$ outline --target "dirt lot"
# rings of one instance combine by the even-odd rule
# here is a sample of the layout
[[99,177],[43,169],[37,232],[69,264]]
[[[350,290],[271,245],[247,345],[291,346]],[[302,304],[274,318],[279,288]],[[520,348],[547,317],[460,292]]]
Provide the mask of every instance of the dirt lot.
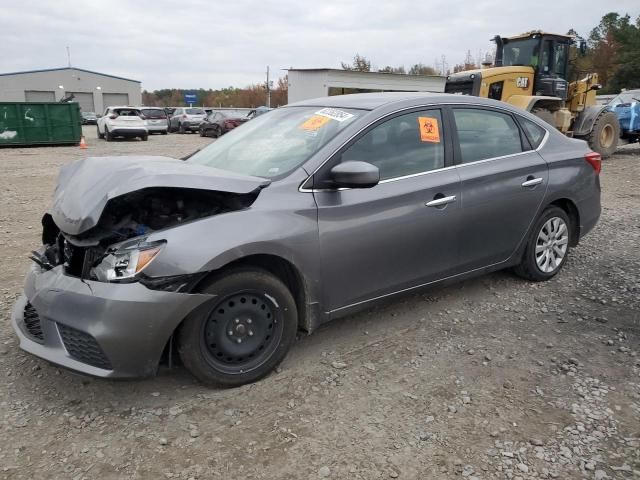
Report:
[[39,245],[39,221],[48,204],[59,166],[87,155],[159,154],[179,157],[212,140],[192,135],[152,136],[148,142],[128,141],[109,143],[95,139],[95,127],[85,127],[90,150],[67,147],[0,150],[0,254],[3,276],[0,301],[0,479],[218,478],[313,479],[321,478],[482,479],[496,478],[621,479],[640,478],[640,182],[640,149],[627,147],[605,163],[602,175],[604,210],[599,226],[575,249],[561,274],[546,284],[525,283],[505,271],[446,288],[419,292],[326,326],[314,334],[300,339],[277,373],[256,384],[233,390],[210,390],[198,384],[183,368],[163,369],[157,378],[145,381],[113,382],[78,376],[20,352],[9,322],[10,308],[21,289],[29,250]]

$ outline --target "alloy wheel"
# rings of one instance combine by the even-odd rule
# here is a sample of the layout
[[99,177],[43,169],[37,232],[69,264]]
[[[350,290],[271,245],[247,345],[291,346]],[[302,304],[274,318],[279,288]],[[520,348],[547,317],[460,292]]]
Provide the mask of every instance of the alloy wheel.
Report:
[[539,269],[545,273],[552,273],[559,268],[563,261],[567,252],[569,238],[567,225],[563,219],[559,217],[552,217],[544,223],[537,236],[535,252],[536,263]]

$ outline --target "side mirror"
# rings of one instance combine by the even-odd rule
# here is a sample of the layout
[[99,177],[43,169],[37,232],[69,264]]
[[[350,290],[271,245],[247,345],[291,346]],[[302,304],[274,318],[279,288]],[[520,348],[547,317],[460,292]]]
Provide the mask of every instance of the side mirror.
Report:
[[378,184],[380,180],[379,168],[367,162],[357,161],[347,161],[333,167],[330,172],[331,179],[335,188],[369,188]]

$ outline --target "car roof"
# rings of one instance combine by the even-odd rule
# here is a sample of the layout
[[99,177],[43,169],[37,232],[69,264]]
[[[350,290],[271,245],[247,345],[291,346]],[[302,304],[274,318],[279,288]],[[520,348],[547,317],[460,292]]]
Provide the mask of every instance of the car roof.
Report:
[[288,108],[294,106],[308,106],[361,109],[368,110],[373,110],[391,103],[396,103],[405,102],[409,104],[415,103],[417,105],[427,102],[436,104],[441,103],[459,103],[463,97],[464,104],[473,104],[493,106],[499,105],[503,108],[509,104],[489,99],[465,95],[464,96],[453,94],[426,92],[379,92],[375,93],[365,93],[341,95],[311,99],[290,104],[282,108]]

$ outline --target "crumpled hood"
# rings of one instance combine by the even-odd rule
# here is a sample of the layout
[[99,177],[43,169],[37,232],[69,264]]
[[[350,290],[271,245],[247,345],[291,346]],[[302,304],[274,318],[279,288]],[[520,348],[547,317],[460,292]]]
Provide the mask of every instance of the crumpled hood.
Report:
[[55,223],[61,231],[70,235],[77,235],[88,230],[97,224],[108,201],[125,194],[150,187],[165,187],[198,189],[243,194],[249,193],[268,185],[271,181],[263,178],[241,175],[226,171],[160,156],[116,156],[112,157],[92,157],[74,162],[61,168],[50,212]]

